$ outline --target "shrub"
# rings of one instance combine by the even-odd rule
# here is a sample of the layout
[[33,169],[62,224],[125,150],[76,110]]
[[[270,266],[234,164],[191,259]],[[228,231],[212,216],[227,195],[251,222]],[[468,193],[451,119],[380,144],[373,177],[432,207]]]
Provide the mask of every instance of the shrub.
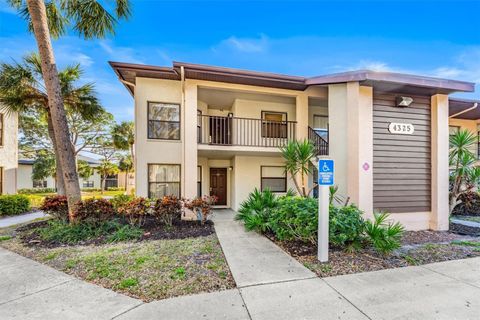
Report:
[[131,240],[136,240],[140,238],[143,234],[143,230],[140,228],[135,226],[127,225],[122,225],[113,233],[108,236],[107,239],[108,242],[119,242]]
[[81,201],[76,205],[74,214],[78,221],[93,224],[97,224],[111,219],[115,214],[115,210],[112,204],[108,200],[104,199],[97,199],[94,198]]
[[22,188],[24,189],[19,189],[18,192],[20,194],[29,194],[48,193],[55,193],[56,191],[56,189],[52,188],[32,188],[30,189],[26,188]]
[[166,225],[172,226],[174,220],[181,220],[181,215],[182,205],[179,199],[173,195],[171,196],[165,196],[161,199],[157,199],[155,203],[153,211],[153,215],[157,220]]
[[24,213],[30,211],[30,203],[29,198],[23,195],[0,195],[0,215],[16,215]]
[[207,220],[209,215],[210,215],[212,207],[218,200],[219,199],[215,196],[206,196],[202,197],[198,197],[190,201],[186,201],[186,207],[197,213],[197,220],[201,221],[203,225],[203,223]]
[[[247,230],[255,230],[261,232],[272,232],[278,240],[292,240],[310,243],[314,245],[317,243],[318,219],[318,200],[309,197],[287,196],[276,198],[274,194],[269,191],[259,192],[256,188],[242,204],[236,219],[243,221]],[[338,207],[330,206],[329,213],[329,236],[331,244],[340,247],[355,247],[360,245],[362,240],[362,233],[364,229],[364,221],[362,217],[362,213],[357,207],[350,205],[351,206]]]
[[122,216],[126,218],[130,225],[135,226],[139,226],[139,227],[143,225],[147,216],[151,214],[152,210],[152,205],[151,200],[142,197],[138,197],[129,202],[122,206],[118,208],[118,213]]
[[480,195],[478,192],[470,191],[469,192],[465,192],[459,195],[457,200],[461,201],[455,207],[452,212],[453,215],[480,215]]
[[261,232],[265,232],[270,229],[269,226],[269,221],[272,211],[278,204],[278,198],[268,189],[261,192],[255,188],[253,192],[250,193],[248,198],[244,201],[241,204],[235,219],[243,221],[246,229],[250,231],[253,230]]
[[42,210],[46,213],[54,217],[55,219],[63,221],[68,221],[68,204],[66,196],[55,195],[53,196],[48,196],[44,199],[43,203],[40,208]]
[[100,237],[105,236],[107,241],[114,242],[139,238],[142,234],[136,229],[125,229],[123,225],[115,221],[107,221],[100,223],[94,224],[82,222],[75,224],[69,224],[62,221],[52,220],[48,222],[47,226],[37,229],[42,240],[49,242],[53,242],[72,245]]
[[273,209],[273,213],[269,220],[269,226],[279,240],[294,240],[316,244],[317,240],[318,218],[318,202],[316,199],[307,197],[281,197],[277,207]]
[[398,222],[394,223],[386,223],[389,216],[389,213],[374,213],[374,221],[367,220],[365,224],[365,233],[369,242],[371,243],[375,250],[383,254],[387,254],[400,247],[401,245],[400,241],[405,228]]
[[125,188],[117,187],[109,187],[108,186],[107,191],[125,191]]
[[330,243],[336,246],[343,247],[347,246],[351,248],[360,246],[362,239],[362,233],[364,229],[364,219],[362,218],[363,212],[354,205],[340,207],[336,207],[332,205],[329,210],[329,239]]
[[110,201],[115,209],[118,210],[118,209],[134,199],[134,196],[130,195],[125,195],[121,194],[123,195],[117,195],[113,197]]
[[82,188],[81,191],[84,192],[99,192],[102,190],[99,188]]

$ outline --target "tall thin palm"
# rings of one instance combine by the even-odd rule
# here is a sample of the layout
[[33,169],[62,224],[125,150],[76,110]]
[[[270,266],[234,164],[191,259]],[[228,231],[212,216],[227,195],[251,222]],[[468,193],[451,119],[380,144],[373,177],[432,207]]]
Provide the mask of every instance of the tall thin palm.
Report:
[[[26,113],[34,109],[43,117],[46,119],[49,139],[51,140],[56,159],[57,167],[56,176],[58,194],[65,194],[63,178],[58,156],[57,147],[51,115],[48,105],[48,96],[45,88],[41,66],[40,57],[36,54],[30,54],[22,59],[21,63],[14,62],[10,64],[4,63],[0,63],[0,102],[4,111],[11,112]],[[81,85],[76,85],[82,74],[82,70],[78,64],[73,66],[69,66],[59,72],[59,76],[61,89],[61,94],[67,108],[78,113],[82,118],[89,119],[95,117],[98,112],[103,109],[100,105],[95,93],[93,84],[89,83]]]
[[134,164],[131,155],[128,155],[123,157],[119,160],[118,167],[120,171],[125,173],[125,194],[127,194],[128,190],[129,173],[132,172]]
[[[55,139],[58,145],[57,152],[63,175],[68,202],[71,221],[75,221],[74,210],[75,206],[81,199],[81,195],[73,148],[69,140],[69,131],[64,104],[61,94],[61,86],[51,41],[51,37],[57,38],[65,34],[68,29],[72,29],[82,37],[86,39],[101,38],[114,33],[114,29],[119,19],[128,18],[131,13],[129,0],[100,1],[90,0],[81,1],[77,0],[7,0],[13,7],[19,10],[20,14],[28,21],[29,28],[34,34],[41,59],[41,67],[45,82]],[[109,12],[104,5],[110,5],[113,4],[113,12]]]
[[133,163],[134,159],[134,141],[135,143],[134,123],[130,121],[126,122],[122,122],[112,127],[112,132],[111,132],[114,145],[116,149],[121,150],[129,151]]

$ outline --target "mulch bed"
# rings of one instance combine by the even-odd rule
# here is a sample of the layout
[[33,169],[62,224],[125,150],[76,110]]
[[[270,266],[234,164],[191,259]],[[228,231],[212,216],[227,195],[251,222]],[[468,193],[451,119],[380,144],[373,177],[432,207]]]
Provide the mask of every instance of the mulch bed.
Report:
[[463,235],[452,232],[446,231],[438,231],[424,230],[422,231],[407,231],[403,234],[402,241],[402,245],[414,245],[430,243],[448,243],[455,240],[461,240],[465,238]]
[[[144,232],[142,236],[136,241],[146,241],[166,239],[182,239],[194,237],[204,237],[215,233],[213,222],[209,220],[204,223],[203,225],[196,221],[188,221],[182,220],[178,221],[174,221],[173,226],[168,226],[162,225],[152,219],[146,221],[142,228]],[[39,221],[20,227],[15,230],[15,234],[21,239],[22,243],[28,246],[38,246],[47,248],[51,248],[69,246],[69,244],[53,241],[46,241],[41,238],[39,231],[42,227],[46,227],[48,225],[48,221]],[[71,245],[100,245],[106,243],[106,236],[101,236],[90,239]]]
[[[291,241],[279,241],[272,235],[266,236],[301,263],[321,277],[333,276],[365,272],[416,265],[480,256],[480,249],[472,247],[450,244],[453,241],[458,241],[472,239],[452,232],[420,231],[409,231],[404,234],[401,249],[390,255],[383,256],[372,249],[362,249],[354,252],[350,252],[337,248],[330,248],[328,263],[320,263],[317,259],[317,246],[306,243]],[[480,241],[479,237],[476,241]]]

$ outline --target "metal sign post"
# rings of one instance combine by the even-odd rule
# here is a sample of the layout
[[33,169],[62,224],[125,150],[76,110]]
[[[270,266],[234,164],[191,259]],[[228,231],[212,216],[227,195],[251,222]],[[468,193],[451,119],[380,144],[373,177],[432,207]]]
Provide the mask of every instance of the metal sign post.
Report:
[[330,159],[319,159],[318,164],[318,186],[319,190],[318,195],[318,206],[319,210],[318,223],[318,260],[321,262],[328,262],[329,240],[329,195],[330,197],[329,187],[334,185],[334,161]]

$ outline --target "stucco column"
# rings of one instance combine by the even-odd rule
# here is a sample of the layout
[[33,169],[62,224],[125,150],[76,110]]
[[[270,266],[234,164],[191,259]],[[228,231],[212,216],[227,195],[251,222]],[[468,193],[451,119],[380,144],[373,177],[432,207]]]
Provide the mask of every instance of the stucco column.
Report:
[[449,226],[449,205],[448,201],[449,179],[449,168],[448,164],[449,144],[448,114],[449,104],[447,95],[438,94],[431,97],[431,158],[432,166],[431,189],[431,200],[432,198],[430,221],[430,228],[434,230],[448,230]]
[[373,210],[373,176],[372,172],[373,152],[373,91],[371,87],[360,86],[358,82],[351,82],[344,84],[329,85],[328,105],[329,111],[329,156],[335,160],[335,184],[339,186],[338,194],[350,197],[350,201],[355,204],[369,216]]
[[183,124],[184,130],[183,143],[182,176],[182,195],[187,198],[193,198],[197,196],[197,165],[198,161],[197,156],[197,85],[193,84],[186,80],[185,83],[185,98],[183,111],[184,119]]
[[297,121],[296,130],[296,136],[297,140],[302,140],[308,138],[308,95],[304,94],[301,94],[296,97],[296,123]]

